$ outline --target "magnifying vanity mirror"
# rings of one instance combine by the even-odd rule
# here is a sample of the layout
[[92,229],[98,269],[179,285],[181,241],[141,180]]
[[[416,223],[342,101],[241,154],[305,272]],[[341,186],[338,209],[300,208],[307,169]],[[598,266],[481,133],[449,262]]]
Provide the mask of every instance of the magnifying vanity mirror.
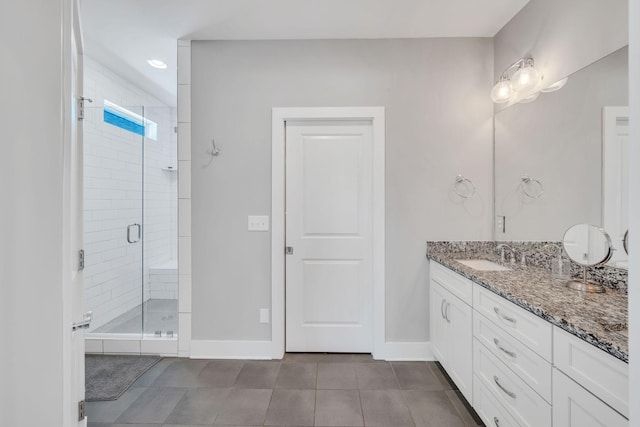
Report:
[[611,259],[613,251],[611,239],[605,230],[600,227],[586,224],[578,224],[569,228],[565,233],[563,239],[563,248],[568,257],[576,263],[583,267],[583,271],[582,280],[571,280],[567,282],[567,287],[580,291],[601,293],[606,291],[603,286],[593,281],[587,280],[586,273],[586,267],[601,265],[606,263]]
[[[495,114],[495,186],[494,190],[496,223],[500,218],[500,227],[496,226],[494,238],[498,241],[558,241],[568,228],[576,223],[595,224],[603,228],[610,234],[614,251],[607,265],[626,269],[628,258],[623,246],[623,236],[627,229],[628,193],[628,83],[628,49],[624,47],[572,74],[563,88],[553,93],[544,93],[534,102],[517,104],[502,109]],[[523,197],[523,176],[532,177],[544,186],[538,197]]]

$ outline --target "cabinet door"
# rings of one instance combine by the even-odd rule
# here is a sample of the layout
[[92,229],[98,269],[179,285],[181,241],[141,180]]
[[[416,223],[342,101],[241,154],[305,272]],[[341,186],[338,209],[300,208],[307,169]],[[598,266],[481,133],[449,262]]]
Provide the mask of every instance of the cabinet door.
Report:
[[448,372],[462,393],[469,402],[473,402],[472,397],[473,352],[472,349],[472,308],[457,298],[452,296],[447,299],[447,305],[445,309],[445,317],[449,324],[449,328],[447,340],[448,346],[448,358],[450,362],[450,366]]
[[448,325],[445,318],[444,312],[447,302],[447,292],[439,285],[432,280],[430,283],[430,336],[433,352],[437,360],[446,367],[448,364],[446,360],[446,344]]
[[564,427],[628,427],[628,420],[561,372],[554,368],[553,371],[553,425]]

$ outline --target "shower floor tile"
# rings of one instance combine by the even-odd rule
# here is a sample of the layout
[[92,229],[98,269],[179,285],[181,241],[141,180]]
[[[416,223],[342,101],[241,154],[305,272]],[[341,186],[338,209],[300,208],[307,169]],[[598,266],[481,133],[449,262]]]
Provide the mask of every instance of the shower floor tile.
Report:
[[109,322],[93,331],[95,333],[139,334],[142,329],[144,320],[144,334],[153,334],[157,331],[162,331],[162,336],[166,336],[167,331],[173,331],[174,337],[177,337],[178,327],[178,300],[151,299],[142,304],[115,318]]

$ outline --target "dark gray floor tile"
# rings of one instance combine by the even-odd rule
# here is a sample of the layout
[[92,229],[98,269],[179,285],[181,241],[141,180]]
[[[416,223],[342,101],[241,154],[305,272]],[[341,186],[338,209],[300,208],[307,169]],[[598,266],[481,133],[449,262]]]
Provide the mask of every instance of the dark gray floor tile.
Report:
[[111,424],[108,426],[113,427],[162,427],[162,425],[160,424],[138,423],[132,424],[126,423],[128,424]]
[[371,354],[357,354],[335,353],[286,353],[282,363],[296,362],[319,363],[379,363],[381,362],[374,360]]
[[231,389],[215,388],[197,388],[193,389],[189,389],[184,396],[165,420],[165,423],[181,424],[186,425],[213,424],[224,402],[230,393]]
[[316,390],[316,399],[315,426],[363,426],[364,423],[358,390]]
[[94,422],[88,421],[87,423],[87,427],[112,427],[112,424],[110,423]]
[[401,388],[406,389],[417,389],[437,391],[446,389],[430,367],[426,362],[392,362],[391,364]]
[[172,364],[181,359],[175,358],[164,358],[152,367],[139,378],[135,381],[132,387],[147,387],[151,386],[156,379]]
[[348,363],[318,363],[317,384],[317,389],[357,389],[357,383],[354,364]]
[[288,390],[274,390],[271,399],[264,425],[275,426],[314,426],[315,390]]
[[417,427],[466,427],[458,412],[449,398],[444,391],[407,390],[403,391],[405,399]]
[[386,426],[403,427],[413,427],[414,425],[408,408],[404,401],[401,390],[361,390],[360,395],[364,416],[365,426],[382,427]]
[[151,387],[181,387],[186,388],[199,386],[199,382],[198,377],[208,363],[206,360],[186,360],[182,359],[171,364],[155,379],[151,385]]
[[453,381],[446,373],[442,367],[438,362],[427,362],[430,368],[438,380],[442,385],[444,390],[457,390],[457,387]]
[[235,384],[236,387],[243,388],[265,388],[269,389],[273,388],[278,371],[280,367],[280,362],[264,361],[247,361],[243,366],[238,375]]
[[316,389],[317,363],[287,363],[285,364],[281,364],[277,378],[276,376],[275,388],[302,389]]
[[119,423],[163,423],[185,394],[186,388],[156,387],[146,389],[127,409],[116,421]]
[[459,390],[449,390],[445,392],[451,401],[461,417],[465,425],[471,427],[479,426],[483,425],[483,422],[475,411],[467,401]]
[[231,425],[235,426],[246,425],[263,425],[272,394],[272,390],[268,389],[233,389],[225,401],[221,410],[216,418],[215,423],[221,425]]
[[199,387],[218,388],[225,388],[232,387],[235,383],[238,376],[245,362],[240,360],[215,360],[209,362],[199,375],[198,380]]
[[88,419],[90,422],[103,423],[114,423],[142,393],[146,391],[146,388],[137,387],[139,388],[130,388],[124,393],[117,400],[113,401],[87,402],[86,406]]
[[390,364],[388,363],[383,363],[379,364],[356,364],[355,369],[358,386],[359,389],[398,389],[400,388]]

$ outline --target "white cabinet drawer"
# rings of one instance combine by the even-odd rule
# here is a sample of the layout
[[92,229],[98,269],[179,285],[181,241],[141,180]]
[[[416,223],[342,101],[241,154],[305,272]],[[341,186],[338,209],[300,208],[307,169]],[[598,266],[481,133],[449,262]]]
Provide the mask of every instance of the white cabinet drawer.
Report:
[[508,334],[495,324],[484,316],[476,312],[473,321],[474,325],[473,330],[474,337],[483,344],[499,359],[528,385],[548,402],[551,403],[551,375],[552,365],[519,341]]
[[476,339],[474,343],[474,373],[509,412],[521,427],[540,427],[551,426],[552,414],[550,405],[540,396],[493,355],[487,348]]
[[487,427],[521,427],[497,400],[479,378],[475,376],[474,381],[474,408],[479,416]]
[[439,264],[431,260],[430,265],[430,276],[431,280],[436,282],[442,286],[454,295],[469,305],[472,305],[473,287],[473,282],[466,278]]
[[553,385],[554,389],[553,404],[553,425],[560,427],[626,427],[629,425],[628,420],[557,369],[553,369]]
[[629,417],[628,388],[628,364],[559,328],[554,326],[554,365],[559,369],[626,417]]
[[552,362],[552,325],[546,321],[519,307],[502,297],[476,284],[473,288],[473,307],[479,312],[489,319],[493,320],[507,332],[531,349],[547,361]]

